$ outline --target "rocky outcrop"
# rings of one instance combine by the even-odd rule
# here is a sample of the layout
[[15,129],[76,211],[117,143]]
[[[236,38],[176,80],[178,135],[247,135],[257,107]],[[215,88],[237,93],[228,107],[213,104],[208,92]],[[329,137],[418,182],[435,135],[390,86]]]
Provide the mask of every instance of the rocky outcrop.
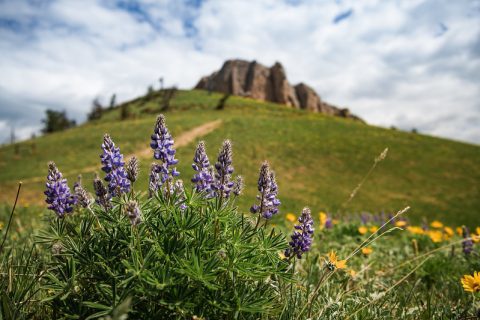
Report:
[[362,120],[351,114],[348,109],[342,109],[322,101],[319,95],[310,87],[303,83],[293,86],[288,82],[285,70],[281,64],[277,62],[269,68],[254,61],[250,62],[243,60],[228,60],[223,65],[221,69],[217,72],[212,73],[210,76],[202,77],[195,87],[195,89],[202,89],[242,96],[246,96],[255,99],[274,102],[314,112],[318,112],[331,115]]

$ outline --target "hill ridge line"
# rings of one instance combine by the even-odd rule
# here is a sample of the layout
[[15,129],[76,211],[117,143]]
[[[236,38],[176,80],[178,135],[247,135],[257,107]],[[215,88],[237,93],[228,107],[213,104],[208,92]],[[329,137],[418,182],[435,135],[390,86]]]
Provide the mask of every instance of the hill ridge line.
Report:
[[[199,126],[195,127],[180,134],[174,141],[175,148],[183,147],[189,144],[195,140],[195,139],[206,135],[217,129],[223,122],[221,119],[218,119],[213,121],[207,122]],[[126,156],[125,159],[128,159],[135,156],[139,159],[147,159],[153,155],[152,149],[149,146],[138,151],[133,153]],[[64,176],[68,175],[86,173],[99,170],[99,166],[88,166],[90,167],[85,167],[79,170],[71,171],[62,173]],[[33,183],[42,182],[46,180],[45,175],[40,177],[35,177],[21,180],[23,184],[29,183]]]

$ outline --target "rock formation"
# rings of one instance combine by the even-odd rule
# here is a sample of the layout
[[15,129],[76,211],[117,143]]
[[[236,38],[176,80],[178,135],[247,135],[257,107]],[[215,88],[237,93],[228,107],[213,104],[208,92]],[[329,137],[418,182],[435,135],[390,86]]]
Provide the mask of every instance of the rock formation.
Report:
[[276,62],[273,66],[269,68],[254,61],[250,62],[243,60],[227,60],[219,71],[213,73],[209,76],[202,77],[195,87],[195,89],[203,89],[236,95],[249,97],[255,99],[274,102],[306,110],[337,116],[362,120],[346,109],[342,109],[322,101],[319,95],[310,87],[303,83],[293,86],[288,82],[284,68],[280,63]]

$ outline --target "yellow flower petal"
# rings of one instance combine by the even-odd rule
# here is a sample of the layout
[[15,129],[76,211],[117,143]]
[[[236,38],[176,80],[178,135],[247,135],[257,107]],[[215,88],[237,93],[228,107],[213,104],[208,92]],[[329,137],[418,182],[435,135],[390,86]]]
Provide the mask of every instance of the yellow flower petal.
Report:
[[365,247],[361,249],[362,254],[366,255],[370,255],[373,251],[373,249],[369,247]]
[[433,228],[441,228],[443,227],[443,223],[439,222],[441,221],[436,220],[434,221],[429,225]]
[[395,226],[398,227],[405,227],[407,224],[407,222],[402,220],[395,222]]
[[480,292],[480,272],[477,271],[473,273],[473,277],[472,275],[464,275],[461,281],[463,287],[466,292]]
[[378,231],[379,228],[376,226],[371,226],[369,229],[369,231],[372,233],[376,233],[374,232]]
[[294,214],[290,213],[289,212],[286,216],[286,219],[291,222],[295,222],[297,219],[297,218]]
[[366,234],[368,230],[365,226],[361,226],[358,228],[358,232],[362,235]]

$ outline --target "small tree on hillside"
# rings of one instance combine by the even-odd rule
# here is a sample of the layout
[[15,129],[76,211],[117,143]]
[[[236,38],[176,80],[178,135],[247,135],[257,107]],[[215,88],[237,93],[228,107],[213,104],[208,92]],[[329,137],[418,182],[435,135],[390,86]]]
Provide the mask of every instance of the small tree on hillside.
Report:
[[58,131],[62,131],[75,126],[76,124],[75,120],[70,120],[67,116],[66,111],[58,111],[47,109],[46,112],[46,118],[41,121],[44,123],[44,127],[42,130],[43,133],[49,133]]
[[170,107],[170,103],[171,101],[174,97],[178,89],[175,86],[164,90],[163,91],[161,105],[161,111],[168,111],[168,110]]
[[92,106],[91,111],[87,116],[88,121],[96,120],[101,118],[104,110],[103,107],[99,101],[98,98],[95,98],[92,103]]

